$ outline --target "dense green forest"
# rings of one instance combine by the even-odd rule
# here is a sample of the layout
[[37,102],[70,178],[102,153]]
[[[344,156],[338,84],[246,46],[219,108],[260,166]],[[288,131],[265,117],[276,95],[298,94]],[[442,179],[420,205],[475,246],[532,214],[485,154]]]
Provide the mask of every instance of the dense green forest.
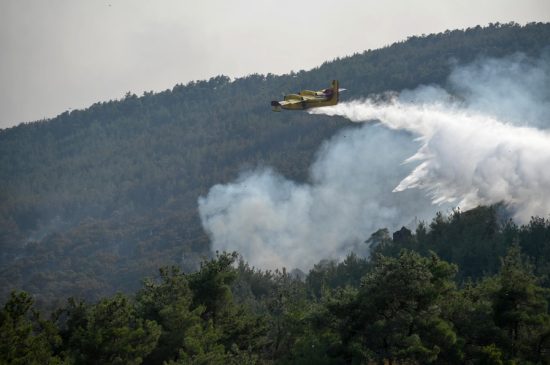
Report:
[[[0,298],[7,301],[13,289],[28,291],[38,306],[51,308],[64,303],[69,296],[100,302],[90,307],[74,303],[70,313],[80,313],[81,319],[57,324],[57,330],[32,341],[50,341],[55,351],[70,352],[75,359],[87,354],[76,354],[90,339],[73,337],[80,325],[101,326],[92,321],[113,304],[131,318],[133,328],[152,339],[163,336],[160,309],[138,309],[132,300],[111,296],[118,292],[129,294],[148,289],[140,284],[142,278],[154,275],[158,268],[174,265],[187,273],[194,272],[203,258],[213,258],[210,246],[197,214],[197,198],[205,194],[212,185],[234,180],[243,169],[261,165],[271,166],[286,177],[299,181],[308,180],[308,169],[321,143],[347,125],[341,119],[297,113],[272,114],[268,101],[279,98],[281,92],[324,87],[335,77],[349,90],[344,97],[351,99],[385,91],[416,87],[420,84],[444,84],[453,64],[463,64],[481,57],[498,57],[520,52],[537,57],[550,43],[550,24],[533,23],[527,25],[499,24],[413,37],[386,47],[327,62],[312,70],[280,75],[252,75],[234,80],[222,76],[175,86],[170,90],[138,96],[129,93],[120,100],[97,103],[84,110],[67,111],[52,119],[24,124],[0,131]],[[478,237],[479,242],[490,242],[493,247],[467,241],[473,251],[452,246],[440,250],[432,247],[448,237],[429,235],[440,228],[437,224],[415,233],[416,237],[426,234],[433,239],[432,244],[414,241],[408,233],[402,232],[400,245],[425,255],[433,248],[441,257],[459,265],[458,278],[475,278],[496,273],[500,267],[498,257],[505,254],[513,241],[496,222],[492,231]],[[196,345],[198,349],[220,349],[220,354],[235,353],[213,319],[213,309],[196,297],[191,276],[183,279],[186,293],[182,303],[169,305],[187,305],[192,315],[206,320],[195,331],[208,331],[202,338],[210,342]],[[394,255],[397,248],[388,243],[389,232],[382,230],[369,242],[384,255]],[[544,280],[546,262],[542,252],[538,256],[528,250],[542,247],[521,248],[536,261],[536,274]],[[30,298],[19,295],[11,299],[18,311],[28,312]],[[254,355],[275,357],[286,339],[279,343],[270,355],[253,350]],[[159,351],[146,344],[136,354]],[[282,274],[267,280],[288,280]],[[516,228],[521,239],[524,228]],[[267,345],[253,344],[264,351]],[[223,288],[222,298],[230,294]],[[353,348],[341,348],[342,354]],[[204,326],[210,319],[214,324]]]
[[134,296],[116,294],[92,303],[71,297],[50,315],[35,309],[31,296],[24,292],[13,292],[0,311],[0,362],[18,364],[141,364],[486,364],[550,364],[550,315],[549,310],[550,224],[548,220],[533,218],[529,224],[519,227],[508,221],[501,221],[500,206],[478,208],[465,212],[455,211],[450,216],[437,215],[428,226],[420,225],[415,232],[402,228],[391,235],[384,229],[374,233],[367,242],[374,248],[370,260],[351,254],[342,262],[327,261],[319,263],[303,278],[284,271],[262,271],[250,267],[235,254],[223,253],[203,262],[197,272],[184,273],[176,266],[162,268],[158,277],[144,280]]

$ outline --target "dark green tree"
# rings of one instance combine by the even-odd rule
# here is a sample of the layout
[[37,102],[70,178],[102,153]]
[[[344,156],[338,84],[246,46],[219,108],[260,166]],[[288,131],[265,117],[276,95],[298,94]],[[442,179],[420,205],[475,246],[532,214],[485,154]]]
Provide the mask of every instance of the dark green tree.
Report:
[[493,301],[494,295],[499,289],[498,279],[492,277],[487,277],[477,284],[470,282],[466,283],[462,289],[451,294],[443,308],[444,316],[453,323],[454,329],[457,335],[457,345],[453,350],[440,356],[440,364],[478,364],[493,365],[504,364],[505,352],[501,347],[504,341],[505,333],[494,323]]
[[499,288],[494,295],[493,307],[496,324],[506,332],[506,342],[503,344],[512,359],[524,359],[539,363],[550,363],[550,317],[548,313],[548,299],[549,291],[537,285],[537,278],[533,275],[531,266],[522,256],[519,246],[513,245],[503,259],[501,269],[498,277]]
[[193,293],[193,306],[204,308],[201,315],[205,321],[211,321],[215,330],[219,332],[220,336],[219,341],[228,353],[236,349],[239,353],[250,351],[255,352],[260,350],[265,344],[265,336],[267,329],[264,321],[261,317],[252,313],[244,306],[234,302],[231,288],[237,277],[237,271],[234,264],[238,257],[237,253],[223,253],[210,260],[202,263],[200,270],[188,276],[189,286]]
[[365,276],[357,295],[348,295],[341,302],[331,305],[331,311],[342,320],[341,334],[344,346],[347,348],[349,359],[355,363],[371,360],[380,363],[394,364],[404,362],[433,363],[438,359],[439,354],[455,346],[456,336],[452,324],[442,316],[442,306],[455,287],[452,280],[456,272],[456,267],[441,260],[436,255],[426,258],[410,251],[403,251],[397,258],[387,257],[379,257],[373,270]]
[[61,340],[56,328],[52,322],[41,319],[39,313],[33,309],[33,300],[26,292],[12,292],[9,299],[0,312],[0,363],[5,364],[58,364],[62,363],[59,356],[54,355],[54,351],[61,345]]
[[65,333],[67,337],[67,356],[73,361],[80,364],[141,364],[143,360],[155,347],[161,332],[160,327],[155,321],[142,319],[138,315],[134,307],[125,296],[119,294],[111,298],[103,299],[95,305],[85,306],[80,303],[75,305],[75,302],[70,303],[65,313],[69,316]]
[[317,298],[321,298],[324,292],[331,289],[348,286],[358,287],[362,278],[367,272],[372,265],[370,263],[368,259],[361,257],[354,253],[350,253],[342,262],[338,262],[331,260],[324,260],[315,265],[308,274],[306,280],[306,288],[310,294]]
[[160,283],[150,279],[145,280],[143,287],[137,294],[137,306],[140,317],[160,323],[162,330],[157,346],[145,359],[144,364],[162,364],[166,361],[171,361],[187,363],[214,363],[218,360],[222,362],[226,359],[224,347],[219,342],[221,336],[220,332],[215,330],[210,319],[204,321],[201,316],[205,310],[205,306],[199,305],[192,308],[193,294],[190,289],[187,278],[177,267],[160,268]]

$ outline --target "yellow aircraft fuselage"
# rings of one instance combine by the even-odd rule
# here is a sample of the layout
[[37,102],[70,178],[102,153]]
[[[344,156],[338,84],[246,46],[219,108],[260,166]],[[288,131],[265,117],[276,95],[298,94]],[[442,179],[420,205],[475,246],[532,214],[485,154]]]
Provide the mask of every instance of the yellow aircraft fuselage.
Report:
[[281,111],[281,109],[294,110],[302,110],[319,107],[336,105],[339,100],[339,85],[338,80],[333,80],[331,88],[318,91],[304,90],[297,94],[291,94],[285,95],[283,101],[272,101],[271,104],[273,111]]

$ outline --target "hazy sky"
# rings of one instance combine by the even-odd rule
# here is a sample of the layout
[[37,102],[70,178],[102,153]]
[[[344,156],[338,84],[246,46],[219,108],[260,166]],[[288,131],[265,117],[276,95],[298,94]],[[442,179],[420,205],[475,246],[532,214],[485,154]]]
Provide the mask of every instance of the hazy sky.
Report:
[[490,23],[514,21],[523,24],[533,21],[550,21],[550,0],[491,0],[479,1],[409,0],[373,1],[369,0],[263,1],[244,0],[188,1],[107,0],[103,1],[55,0],[0,0],[0,129],[23,122],[52,117],[66,110],[86,107],[98,101],[121,98],[128,90],[139,95],[144,91],[160,91],[191,80],[206,79],[219,74],[237,77],[253,73],[286,73],[292,70],[309,69],[334,58],[384,46],[410,36]]

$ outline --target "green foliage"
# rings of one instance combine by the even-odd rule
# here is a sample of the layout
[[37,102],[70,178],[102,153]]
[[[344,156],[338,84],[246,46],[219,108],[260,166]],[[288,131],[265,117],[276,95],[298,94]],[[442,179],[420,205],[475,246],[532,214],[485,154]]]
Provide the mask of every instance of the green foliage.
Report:
[[140,364],[144,358],[155,348],[160,334],[160,327],[156,322],[139,317],[133,305],[123,295],[117,295],[111,298],[104,299],[95,305],[86,308],[82,304],[75,306],[73,302],[69,304],[67,311],[72,318],[65,332],[68,344],[67,351],[67,357],[76,363],[83,364]]
[[192,307],[193,294],[189,287],[187,278],[175,267],[160,269],[161,282],[157,284],[152,280],[146,280],[137,295],[137,303],[138,311],[142,317],[160,324],[162,331],[157,346],[145,359],[146,364],[161,364],[166,361],[177,360],[183,358],[194,361],[202,356],[207,352],[212,352],[218,336],[210,324],[203,322],[201,316],[205,309],[203,306]]
[[511,237],[520,245],[522,251],[528,256],[530,257],[534,266],[534,272],[541,278],[542,282],[548,287],[550,283],[550,220],[539,217],[532,217],[531,221],[526,225],[519,228],[519,233],[517,227],[512,226],[507,230],[516,234]]
[[[363,364],[367,363],[402,364],[550,364],[550,317],[548,305],[549,290],[542,287],[528,259],[517,244],[511,246],[502,260],[499,273],[459,286],[454,279],[459,268],[431,253],[426,256],[404,248],[397,256],[384,256],[379,252],[369,260],[352,255],[342,262],[319,263],[305,278],[285,270],[263,271],[252,268],[242,260],[237,264],[237,254],[222,253],[202,263],[198,272],[184,275],[177,267],[162,268],[158,279],[146,279],[133,299],[120,294],[89,304],[72,298],[53,315],[54,321],[43,320],[27,293],[12,293],[0,314],[0,362],[20,364],[48,363],[119,364]],[[371,243],[395,249],[397,242],[412,244],[419,237],[428,237],[431,233],[421,228],[413,234],[402,229],[391,238],[382,229],[374,236],[384,238]],[[445,224],[455,224],[438,215],[435,219],[441,232],[446,231]],[[318,288],[320,295],[311,295]]]
[[359,286],[361,279],[367,272],[370,267],[369,261],[365,258],[359,257],[355,253],[351,253],[340,263],[326,260],[319,263],[309,272],[306,280],[307,288],[314,297],[320,298],[325,291],[331,288],[350,286],[356,287]]
[[267,309],[268,326],[269,330],[268,335],[269,345],[267,350],[269,358],[279,359],[283,362],[291,360],[291,353],[297,340],[303,335],[304,327],[304,323],[311,309],[312,305],[307,299],[307,297],[304,284],[297,278],[293,276],[283,269],[282,271],[276,271],[273,278],[274,286],[273,290],[265,300],[265,305]]
[[495,323],[507,333],[507,340],[504,344],[509,350],[512,356],[528,359],[536,363],[548,363],[550,359],[548,352],[550,345],[550,316],[548,312],[548,298],[550,291],[539,287],[530,267],[521,256],[519,246],[512,246],[503,260],[501,270],[498,277],[500,288],[496,293],[493,302],[493,307],[495,318]]
[[493,295],[498,289],[497,279],[492,278],[486,278],[478,284],[468,283],[460,290],[451,293],[444,307],[442,305],[443,316],[453,323],[454,330],[458,336],[455,348],[447,354],[442,354],[440,363],[459,364],[475,359],[486,359],[476,363],[491,363],[487,358],[495,359],[496,354],[501,352],[500,348],[496,347],[495,343],[501,344],[504,335],[498,326],[494,323],[493,304]]
[[0,312],[0,363],[4,364],[57,364],[61,363],[60,358],[54,355],[54,351],[61,344],[61,339],[52,323],[41,319],[38,312],[33,310],[33,300],[29,295],[23,292],[12,292],[9,299]]
[[[37,304],[55,306],[58,297],[77,296],[93,300],[119,292],[136,292],[142,277],[154,275],[159,266],[182,265],[187,272],[196,269],[201,257],[210,255],[210,248],[196,211],[197,198],[215,184],[232,180],[246,167],[270,165],[285,176],[298,181],[306,181],[310,164],[322,142],[346,125],[336,118],[317,116],[315,124],[305,113],[287,113],[284,118],[270,111],[268,101],[278,97],[280,92],[323,87],[336,76],[348,90],[345,98],[365,97],[370,94],[415,87],[421,84],[443,84],[454,62],[462,64],[483,56],[496,57],[522,52],[538,56],[550,38],[550,24],[533,23],[527,25],[499,24],[413,37],[386,47],[327,62],[315,69],[282,75],[251,75],[231,81],[226,75],[175,86],[169,90],[137,96],[130,93],[120,100],[97,103],[86,109],[62,113],[53,119],[26,124],[0,131],[0,267],[0,298],[6,299],[13,288],[22,289],[37,295]],[[440,257],[460,263],[465,277],[480,275],[479,268],[486,266],[497,272],[499,264],[490,258],[505,253],[505,249],[487,258],[477,248],[477,241],[462,252],[453,252],[454,244],[443,242]]]
[[[455,263],[459,266],[458,281],[476,280],[486,275],[497,273],[500,267],[499,258],[505,255],[508,248],[515,242],[536,255],[538,252],[532,249],[533,244],[529,242],[531,229],[540,225],[530,225],[519,228],[510,221],[500,218],[505,215],[504,207],[498,204],[491,206],[482,206],[463,212],[456,209],[448,217],[439,212],[429,225],[421,222],[414,233],[404,227],[397,231],[390,237],[389,232],[383,229],[375,232],[367,242],[370,246],[374,255],[382,255],[397,256],[403,248],[417,251],[425,255],[432,251],[445,260]],[[545,270],[541,267],[550,263],[550,255],[538,255],[540,271]],[[534,239],[544,247],[545,243],[544,239]],[[546,229],[550,229],[550,224],[546,223]]]
[[194,293],[194,301],[195,305],[205,305],[204,317],[209,319],[211,318],[216,322],[217,320],[221,321],[223,316],[232,302],[231,284],[236,280],[236,271],[232,266],[237,257],[236,253],[230,254],[224,253],[218,254],[216,258],[202,263],[199,271],[190,275],[190,286]]
[[339,315],[344,314],[344,343],[350,356],[356,361],[360,359],[379,361],[387,360],[391,362],[412,360],[422,363],[433,363],[437,358],[439,353],[454,346],[456,339],[451,323],[442,317],[441,306],[454,288],[453,278],[456,268],[434,256],[426,259],[411,251],[403,251],[398,258],[380,257],[372,271],[366,275],[356,296],[352,300],[346,299],[343,304],[335,303],[333,312]]

